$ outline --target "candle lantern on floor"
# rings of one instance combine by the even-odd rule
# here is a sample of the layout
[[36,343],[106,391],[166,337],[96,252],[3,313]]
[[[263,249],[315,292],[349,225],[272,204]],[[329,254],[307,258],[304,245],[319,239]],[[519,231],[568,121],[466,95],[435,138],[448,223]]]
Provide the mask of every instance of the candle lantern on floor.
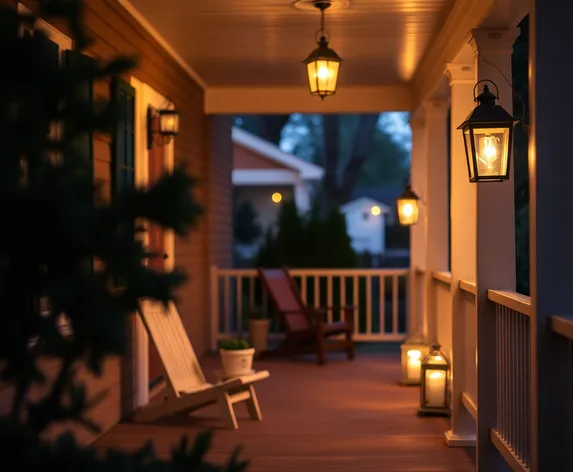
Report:
[[419,329],[414,335],[406,339],[401,346],[401,358],[402,376],[401,385],[420,385],[421,381],[421,366],[422,360],[430,353],[430,347]]
[[440,350],[441,346],[437,343],[431,347],[430,353],[422,360],[421,371],[421,393],[419,415],[432,415],[449,416],[450,412],[449,403],[450,387],[449,383],[450,363],[446,356]]

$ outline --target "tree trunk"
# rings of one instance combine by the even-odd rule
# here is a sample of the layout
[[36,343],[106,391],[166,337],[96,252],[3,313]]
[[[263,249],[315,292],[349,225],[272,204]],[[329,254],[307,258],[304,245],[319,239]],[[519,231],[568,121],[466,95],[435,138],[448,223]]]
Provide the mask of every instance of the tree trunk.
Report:
[[263,115],[260,117],[261,121],[261,133],[260,137],[264,139],[277,145],[281,144],[280,143],[282,131],[284,127],[288,122],[291,114],[282,114],[280,115]]
[[327,211],[348,201],[356,184],[373,140],[379,115],[375,114],[368,114],[360,115],[358,127],[354,136],[351,157],[341,173],[339,169],[340,158],[339,145],[340,115],[326,114],[323,119],[324,133],[323,157],[324,175],[323,185],[324,209]]

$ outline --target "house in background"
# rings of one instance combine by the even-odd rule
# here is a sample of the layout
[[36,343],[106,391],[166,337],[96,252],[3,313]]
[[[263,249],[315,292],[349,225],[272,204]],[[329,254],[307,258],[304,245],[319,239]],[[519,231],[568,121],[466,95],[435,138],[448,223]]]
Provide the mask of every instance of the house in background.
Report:
[[[294,200],[300,213],[303,214],[310,210],[312,202],[324,173],[322,168],[314,164],[302,160],[291,154],[283,152],[279,147],[240,128],[234,127],[232,131],[233,149],[233,165],[232,178],[234,189],[235,206],[245,201],[250,202],[256,211],[258,221],[264,232],[276,223],[281,202],[288,200]],[[258,248],[260,242],[256,242],[252,245],[237,247],[244,257],[249,258]]]
[[378,259],[386,252],[385,235],[386,218],[391,212],[391,208],[379,201],[366,197],[362,197],[353,200],[340,207],[341,213],[345,216],[347,229],[354,251],[359,254],[366,253]]
[[352,193],[351,197],[351,201],[364,197],[375,200],[388,207],[389,212],[385,217],[385,221],[386,225],[390,225],[397,224],[396,205],[396,201],[398,197],[402,192],[404,188],[403,186],[389,185],[382,185],[380,186],[357,186]]

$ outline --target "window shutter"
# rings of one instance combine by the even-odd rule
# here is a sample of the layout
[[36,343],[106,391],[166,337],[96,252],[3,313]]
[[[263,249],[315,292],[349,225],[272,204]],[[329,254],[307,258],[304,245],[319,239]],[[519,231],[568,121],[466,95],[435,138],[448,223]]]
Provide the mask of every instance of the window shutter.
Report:
[[[93,132],[86,132],[76,138],[73,144],[73,146],[77,153],[88,161],[92,163],[91,170],[93,176]],[[95,61],[92,58],[77,51],[71,50],[66,50],[63,54],[63,63],[64,67],[79,68],[89,65]],[[85,101],[86,106],[93,106],[93,81],[82,83],[78,88],[78,95],[80,99]]]
[[113,141],[112,150],[112,193],[117,194],[121,189],[134,187],[135,181],[135,112],[135,89],[128,84],[125,80],[118,78],[113,81],[112,86],[112,99],[115,103],[119,114],[119,118]]

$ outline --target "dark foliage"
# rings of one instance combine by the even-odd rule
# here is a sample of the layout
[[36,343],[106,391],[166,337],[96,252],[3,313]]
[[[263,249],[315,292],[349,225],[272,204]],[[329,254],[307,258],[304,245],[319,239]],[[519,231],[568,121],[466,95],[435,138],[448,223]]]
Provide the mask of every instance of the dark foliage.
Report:
[[[103,456],[77,444],[70,433],[50,443],[43,438],[48,428],[58,423],[77,423],[95,431],[99,428],[86,414],[107,392],[99,392],[89,399],[85,387],[75,374],[79,366],[99,375],[107,356],[125,354],[127,318],[137,310],[139,299],[150,298],[166,302],[174,298],[174,289],[184,281],[183,272],[157,273],[142,264],[149,255],[137,236],[140,231],[133,222],[147,220],[185,236],[201,211],[190,193],[195,182],[179,168],[149,188],[119,192],[110,203],[97,200],[92,177],[92,163],[79,150],[78,141],[87,134],[111,132],[120,118],[113,103],[94,104],[82,97],[80,90],[98,80],[111,80],[135,65],[128,57],[104,63],[93,61],[59,65],[45,54],[46,36],[34,27],[35,18],[5,7],[0,10],[0,53],[4,64],[0,72],[0,216],[3,226],[0,237],[0,380],[13,387],[14,394],[8,413],[0,418],[0,454],[12,470],[33,470],[146,471],[241,471],[247,466],[234,454],[224,466],[207,463],[205,456],[210,446],[211,433],[202,433],[192,445],[184,437],[167,461],[155,457],[150,446],[134,453],[111,452]],[[79,0],[39,0],[38,14],[52,23],[65,24],[79,52],[90,44],[81,22],[83,2]],[[41,368],[45,356],[58,360],[59,370],[54,382],[47,382]],[[60,330],[60,319],[65,314],[72,335]]]

